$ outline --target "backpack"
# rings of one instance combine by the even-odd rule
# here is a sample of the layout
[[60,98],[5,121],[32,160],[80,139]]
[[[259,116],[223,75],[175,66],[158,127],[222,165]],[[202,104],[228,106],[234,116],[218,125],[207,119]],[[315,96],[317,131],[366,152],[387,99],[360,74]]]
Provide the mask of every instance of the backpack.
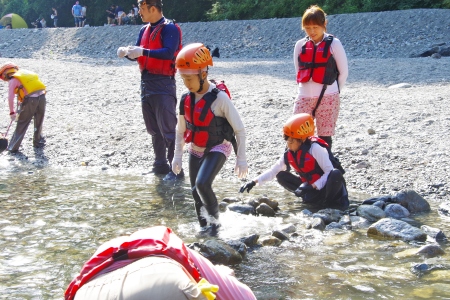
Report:
[[227,87],[224,80],[220,80],[210,79],[209,81],[217,86],[215,87],[217,88],[225,92],[226,92],[230,99],[231,100],[232,98],[228,88]]

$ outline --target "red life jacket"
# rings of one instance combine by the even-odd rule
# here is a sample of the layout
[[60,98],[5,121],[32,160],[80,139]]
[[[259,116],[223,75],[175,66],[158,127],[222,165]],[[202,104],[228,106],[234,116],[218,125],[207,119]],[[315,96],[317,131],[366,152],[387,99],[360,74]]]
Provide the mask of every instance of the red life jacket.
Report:
[[333,36],[331,34],[316,46],[313,40],[308,39],[303,46],[298,58],[299,68],[297,75],[297,83],[304,82],[308,82],[311,78],[315,82],[330,85],[334,83],[338,77],[339,74],[335,60],[330,50],[330,46],[333,40]]
[[152,74],[159,74],[169,76],[174,76],[176,72],[175,65],[175,59],[178,53],[182,47],[182,34],[181,29],[177,24],[173,23],[167,19],[159,24],[151,31],[151,24],[148,24],[145,29],[140,42],[140,46],[146,49],[159,49],[163,47],[161,33],[164,27],[168,24],[174,24],[177,28],[179,32],[180,36],[180,40],[179,47],[171,60],[164,60],[150,57],[143,55],[137,59],[141,73],[145,70]]
[[323,140],[318,137],[313,136],[308,138],[302,145],[298,151],[294,152],[289,150],[285,152],[284,157],[285,162],[288,167],[288,172],[291,166],[300,176],[301,182],[307,182],[311,184],[318,180],[324,173],[313,156],[309,152],[312,143],[317,143],[323,147],[328,147],[328,144]]
[[216,87],[212,91],[207,93],[195,104],[195,93],[187,93],[182,96],[180,103],[180,115],[184,115],[186,122],[186,130],[184,134],[184,139],[186,143],[192,142],[197,146],[206,148],[205,152],[208,152],[213,146],[221,144],[225,139],[231,142],[235,142],[234,131],[232,127],[229,123],[226,118],[215,116],[211,109],[212,103],[216,100],[218,93],[222,91]]
[[110,266],[116,261],[127,259],[131,259],[142,258],[153,255],[163,255],[175,260],[183,266],[192,276],[197,282],[201,280],[201,275],[191,259],[187,250],[181,239],[173,233],[171,229],[164,226],[157,226],[138,231],[129,236],[126,241],[118,241],[116,246],[113,244],[102,251],[95,254],[85,263],[79,275],[73,279],[65,292],[65,299],[68,300],[74,299],[76,292],[87,282],[106,268]]

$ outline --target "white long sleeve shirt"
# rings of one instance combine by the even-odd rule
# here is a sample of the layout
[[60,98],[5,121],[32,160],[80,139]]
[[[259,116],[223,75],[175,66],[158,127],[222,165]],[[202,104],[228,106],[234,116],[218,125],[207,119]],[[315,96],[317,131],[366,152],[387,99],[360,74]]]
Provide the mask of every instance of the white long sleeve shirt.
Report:
[[[246,135],[244,125],[237,110],[225,92],[219,92],[216,99],[211,106],[211,110],[215,116],[226,118],[232,127],[234,131],[236,138],[238,148],[237,155],[237,163],[246,163],[246,155],[245,151]],[[185,145],[184,134],[186,130],[186,121],[183,115],[178,115],[178,120],[176,130],[175,153],[175,158],[181,158],[183,153],[184,143]],[[200,152],[204,152],[206,148],[198,146],[191,142],[191,146],[194,151]],[[201,94],[195,93],[195,104],[205,95]],[[211,92],[216,86],[215,84],[211,83],[207,92]],[[230,141],[225,140],[224,143],[229,143]]]
[[[330,46],[330,50],[336,62],[339,73],[338,80],[333,83],[334,84],[328,86],[326,90],[325,95],[335,94],[342,90],[346,82],[348,75],[348,63],[346,54],[344,49],[340,40],[334,37],[332,42]],[[304,83],[299,83],[298,88],[298,97],[317,97],[319,96],[323,86],[323,84],[319,83],[310,80]],[[299,65],[298,58],[303,46],[307,41],[306,37],[296,42],[294,49],[293,58],[296,75],[299,69]],[[326,33],[324,35],[324,39],[330,35]],[[337,82],[340,84],[338,88]]]
[[[327,181],[329,173],[333,170],[333,166],[329,158],[328,152],[325,148],[321,146],[316,143],[312,143],[309,153],[313,156],[324,173],[319,179],[314,182],[317,190],[321,190],[325,185]],[[280,171],[287,171],[287,166],[284,159],[284,155],[282,155],[276,163],[269,169],[260,175],[253,179],[253,181],[257,182],[260,186],[267,182],[273,180]]]

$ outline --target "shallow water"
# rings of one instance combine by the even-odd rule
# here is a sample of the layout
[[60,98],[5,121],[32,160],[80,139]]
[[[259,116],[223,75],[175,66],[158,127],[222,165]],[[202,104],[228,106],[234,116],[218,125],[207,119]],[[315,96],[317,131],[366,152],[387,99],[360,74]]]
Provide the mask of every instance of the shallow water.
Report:
[[[0,165],[0,299],[61,299],[68,284],[100,244],[112,238],[154,225],[164,225],[170,227],[187,243],[206,239],[197,235],[198,228],[187,179],[176,183],[167,183],[150,174],[144,175],[136,171],[104,171],[92,169],[40,169]],[[280,201],[281,212],[273,218],[239,215],[229,211],[221,214],[222,228],[218,237],[225,239],[238,238],[249,234],[258,233],[262,236],[270,234],[272,230],[289,223],[296,224],[299,235],[278,247],[263,247],[249,252],[243,263],[234,267],[237,277],[252,288],[258,299],[418,299],[448,299],[450,295],[450,271],[436,271],[420,278],[412,274],[409,269],[415,263],[425,262],[449,265],[449,255],[427,260],[421,257],[404,255],[404,251],[419,246],[397,241],[381,241],[368,238],[364,230],[319,232],[305,229],[306,220],[300,212],[305,208],[292,196],[274,184],[266,187],[256,187],[250,195],[245,194],[244,199],[265,194]],[[431,203],[433,209],[431,213],[415,217],[420,223],[440,228],[448,235],[450,231],[449,220],[439,216],[436,211],[438,204]],[[239,196],[236,192],[240,184],[237,180],[233,182],[218,178],[213,185],[219,198]],[[353,194],[354,199],[364,196]],[[441,244],[445,251],[447,245]]]

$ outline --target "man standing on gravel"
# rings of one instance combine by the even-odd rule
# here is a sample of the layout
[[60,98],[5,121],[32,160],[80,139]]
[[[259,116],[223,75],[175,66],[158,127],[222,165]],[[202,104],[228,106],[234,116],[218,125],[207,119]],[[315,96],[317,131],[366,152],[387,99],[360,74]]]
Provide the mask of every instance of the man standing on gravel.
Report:
[[74,18],[75,26],[76,27],[81,27],[81,22],[82,14],[81,12],[82,8],[80,4],[79,6],[79,1],[76,1],[72,8],[72,14]]
[[152,137],[154,157],[152,173],[166,175],[164,180],[172,180],[185,177],[182,171],[177,176],[172,172],[169,163],[173,161],[175,142],[175,128],[177,123],[176,112],[177,101],[175,75],[175,59],[181,47],[181,31],[180,27],[164,17],[162,11],[162,0],[138,0],[139,14],[145,24],[141,29],[135,46],[120,47],[117,52],[119,57],[127,57],[131,59],[137,59],[141,73],[141,99],[143,116],[147,131]]

